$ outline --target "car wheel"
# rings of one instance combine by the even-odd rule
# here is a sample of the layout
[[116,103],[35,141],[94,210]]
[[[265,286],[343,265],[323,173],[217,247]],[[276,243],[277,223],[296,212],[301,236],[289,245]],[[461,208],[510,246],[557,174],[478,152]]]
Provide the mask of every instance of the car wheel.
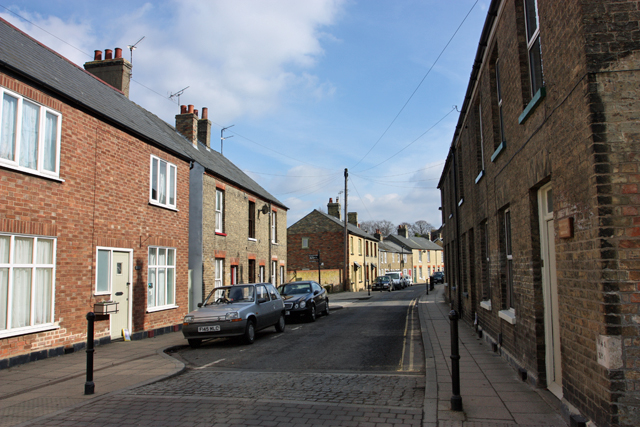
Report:
[[316,318],[316,310],[315,305],[312,304],[310,307],[308,315],[308,318],[309,322],[315,322]]
[[188,339],[189,346],[194,349],[201,347],[202,339]]
[[249,320],[247,323],[243,337],[245,345],[246,344],[253,344],[253,343],[255,339],[255,323],[253,320]]
[[326,299],[325,310],[323,311],[323,315],[328,316],[329,316],[330,312],[329,305],[329,301],[330,300]]
[[285,322],[285,318],[284,314],[281,314],[279,318],[278,323],[276,323],[275,328],[277,332],[284,332],[286,323]]

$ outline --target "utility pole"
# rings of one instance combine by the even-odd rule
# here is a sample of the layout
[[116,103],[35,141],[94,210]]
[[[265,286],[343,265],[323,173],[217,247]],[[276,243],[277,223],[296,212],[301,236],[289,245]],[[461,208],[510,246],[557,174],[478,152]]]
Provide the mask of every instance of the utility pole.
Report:
[[344,211],[344,267],[343,271],[344,279],[344,289],[351,291],[350,286],[348,283],[349,273],[349,259],[348,250],[349,246],[348,237],[348,231],[347,227],[348,223],[347,218],[347,201],[348,197],[347,188],[348,170],[346,167],[344,173],[345,181],[344,200],[345,204]]

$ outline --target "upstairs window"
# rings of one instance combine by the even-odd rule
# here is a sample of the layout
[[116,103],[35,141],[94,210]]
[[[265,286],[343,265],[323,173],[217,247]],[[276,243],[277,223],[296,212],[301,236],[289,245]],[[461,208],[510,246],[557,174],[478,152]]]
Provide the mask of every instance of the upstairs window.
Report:
[[19,95],[4,89],[0,87],[0,165],[24,171],[51,177],[59,177],[60,140],[61,130],[61,114],[30,101]]
[[255,209],[255,202],[251,201],[249,201],[248,218],[248,237],[251,239],[255,239],[255,220],[256,216]]
[[500,64],[498,59],[495,64],[495,76],[496,88],[498,111],[499,126],[499,130],[500,144],[506,141],[504,128],[503,109],[503,103],[500,76]]
[[150,176],[150,203],[156,205],[177,210],[176,203],[176,181],[177,167],[173,164],[152,155],[151,157]]
[[224,203],[224,191],[217,189],[216,192],[215,216],[215,231],[219,233],[224,233],[223,221]]
[[271,238],[273,244],[277,243],[277,214],[276,212],[272,212],[271,231]]
[[533,97],[543,85],[542,61],[541,56],[540,34],[539,27],[537,0],[524,0],[524,9],[526,26],[527,44],[529,63],[529,72],[531,87],[531,96]]
[[302,248],[305,249],[309,248],[309,238],[307,237],[303,237],[302,240]]

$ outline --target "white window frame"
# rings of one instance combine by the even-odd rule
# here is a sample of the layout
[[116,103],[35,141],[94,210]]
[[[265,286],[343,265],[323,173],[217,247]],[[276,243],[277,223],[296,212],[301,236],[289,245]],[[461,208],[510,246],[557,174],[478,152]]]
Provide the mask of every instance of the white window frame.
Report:
[[[538,9],[537,0],[524,0],[525,26],[526,26],[525,30],[527,39],[527,44],[529,67],[529,72],[531,92],[531,96],[534,96],[539,89],[544,86],[541,57],[539,63],[534,64],[532,61],[532,54],[537,42],[538,49],[541,50],[540,43],[540,31]],[[534,67],[538,66],[540,67],[540,76],[534,76]],[[529,17],[529,6],[533,6],[535,15],[534,17]],[[531,32],[529,26],[532,20],[535,25],[535,29]],[[537,77],[541,78],[539,82],[536,83]],[[541,55],[542,52],[537,53]]]
[[[148,285],[147,292],[147,312],[157,311],[177,307],[176,302],[176,287],[177,279],[176,275],[177,253],[176,248],[159,246],[149,246],[147,253],[147,263],[148,261],[147,278]],[[157,290],[161,287],[162,286],[165,299],[165,304],[159,304],[159,299],[160,294]],[[165,269],[164,280],[163,284],[158,283],[160,272]],[[160,264],[160,251],[165,250],[165,263]],[[172,289],[170,293],[169,283],[170,271],[172,271],[173,282]],[[151,252],[155,250],[155,264],[151,264]],[[169,264],[169,255],[171,251],[173,254],[173,264]],[[150,305],[150,295],[154,295],[153,305]],[[151,280],[153,270],[153,278],[153,283]]]
[[309,238],[307,237],[302,237],[302,248],[304,249],[308,249],[309,247]]
[[281,285],[285,283],[284,278],[285,280],[285,270],[284,265],[280,265],[280,283]]
[[277,285],[277,261],[272,261],[272,273],[271,282],[274,286]]
[[[178,166],[151,154],[150,163],[150,171],[149,202],[150,204],[174,210],[177,210],[177,167]],[[160,189],[161,179],[160,169],[162,164],[166,164],[165,189],[165,202],[161,201]],[[154,188],[154,162],[157,162],[157,167],[158,169],[156,177],[156,192],[155,199],[153,194]],[[171,203],[171,198],[173,198],[173,203]]]
[[259,278],[258,282],[260,283],[264,283],[265,281],[265,267],[264,265],[260,265],[259,268]]
[[498,58],[495,63],[496,85],[497,99],[499,114],[499,130],[500,142],[501,144],[506,141],[504,125],[503,110],[503,106],[502,91],[500,73],[500,62]]
[[[20,234],[0,233],[0,237],[8,238],[8,258],[0,258],[0,271],[4,271],[6,284],[0,283],[0,292],[6,293],[6,310],[0,311],[0,316],[7,316],[3,319],[4,329],[0,329],[0,338],[29,334],[59,328],[54,322],[55,312],[56,259],[57,239],[50,236],[24,235]],[[31,281],[29,291],[30,304],[29,309],[29,325],[17,327],[12,327],[14,287],[15,274],[17,269],[30,269]],[[50,297],[47,301],[49,305],[49,316],[40,323],[36,324],[35,314],[37,289],[37,270],[45,269],[50,270]],[[15,243],[16,239],[32,239],[31,263],[16,263]],[[38,240],[52,240],[51,255],[51,263],[38,263]],[[0,280],[2,280],[2,274],[0,274]]]
[[222,258],[216,258],[214,262],[214,269],[215,267],[214,276],[214,287],[219,288],[217,287],[221,287],[225,284],[223,282],[224,274],[224,259]]
[[273,244],[277,244],[277,212],[273,211],[272,210],[271,216],[272,214],[271,227],[271,240]]
[[215,208],[215,232],[224,233],[224,191],[220,189],[216,189]]
[[[94,295],[108,295],[112,293],[112,279],[111,275],[113,262],[113,252],[127,252],[131,257],[132,250],[128,248],[107,247],[99,246],[96,249],[96,259],[95,280]],[[100,252],[108,252],[108,265],[106,266],[107,274],[107,289],[105,290],[98,289],[99,278],[100,278],[99,274],[101,270],[99,256]]]
[[418,258],[419,258],[418,261],[420,263],[422,263],[422,253],[424,253],[420,250],[419,249],[418,254],[419,255]]
[[[61,129],[62,115],[58,112],[16,93],[0,86],[0,165],[16,170],[49,178],[59,179],[60,161]],[[21,151],[24,147],[22,143],[22,124],[23,108],[25,102],[38,107],[37,140],[36,168],[20,165]],[[5,107],[4,102],[5,95],[17,100],[16,106],[14,128],[15,132],[13,144],[13,159],[5,158],[4,155],[9,153],[3,153],[2,140],[3,118],[7,112],[3,111]],[[55,148],[49,151],[54,151],[55,156],[53,170],[44,169],[45,159],[46,118],[48,113],[56,117],[55,142]]]

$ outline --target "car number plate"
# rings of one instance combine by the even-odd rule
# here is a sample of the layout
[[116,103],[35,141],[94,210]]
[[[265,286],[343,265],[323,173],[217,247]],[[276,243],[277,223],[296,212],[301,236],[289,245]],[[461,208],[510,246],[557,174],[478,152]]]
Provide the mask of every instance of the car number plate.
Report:
[[220,325],[215,325],[213,326],[202,326],[198,327],[198,332],[209,332],[220,331]]

